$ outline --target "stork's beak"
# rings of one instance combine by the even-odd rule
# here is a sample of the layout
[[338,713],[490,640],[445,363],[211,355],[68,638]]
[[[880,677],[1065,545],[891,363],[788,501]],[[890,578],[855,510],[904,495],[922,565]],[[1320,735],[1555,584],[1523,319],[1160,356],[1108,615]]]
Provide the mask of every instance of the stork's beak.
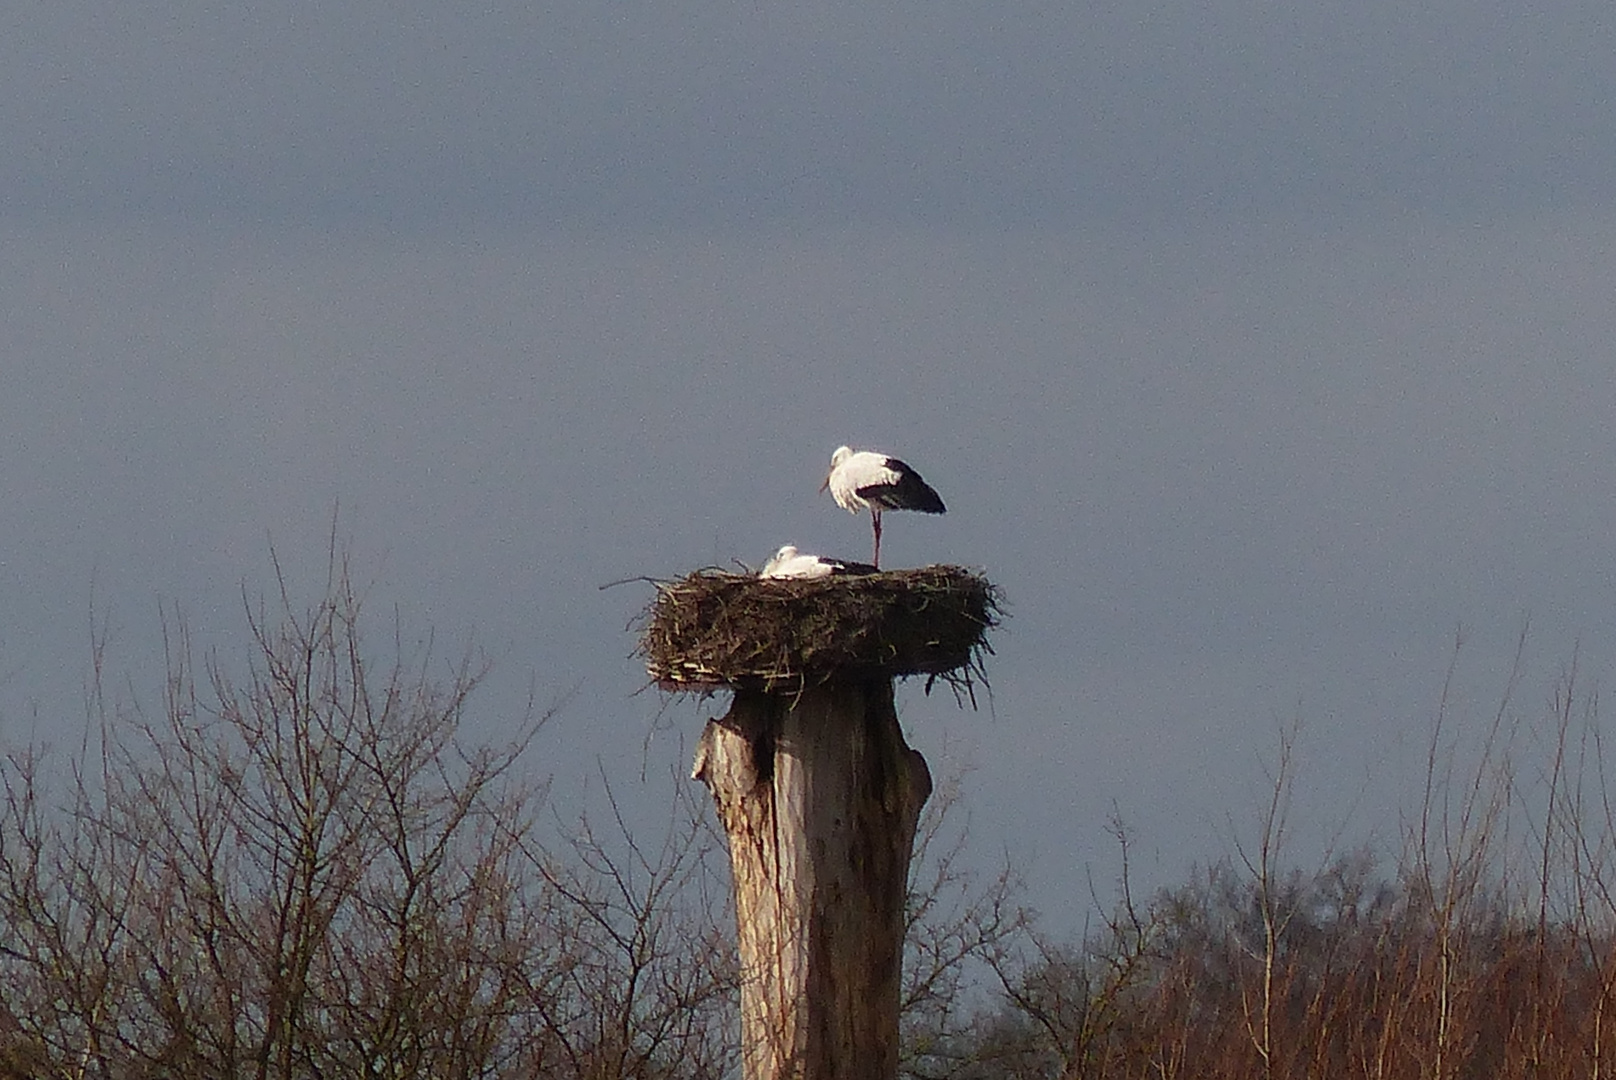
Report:
[[827,490],[830,480],[829,473],[822,482],[819,488],[819,493],[823,493]]

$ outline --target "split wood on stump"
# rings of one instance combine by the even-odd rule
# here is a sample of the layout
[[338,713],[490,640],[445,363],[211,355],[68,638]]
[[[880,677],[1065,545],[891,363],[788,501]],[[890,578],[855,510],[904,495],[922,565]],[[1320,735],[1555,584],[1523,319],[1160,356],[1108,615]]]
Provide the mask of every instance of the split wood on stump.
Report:
[[653,677],[669,690],[731,688],[735,696],[727,715],[709,721],[699,742],[693,775],[707,785],[728,838],[734,882],[741,968],[742,1057],[745,1080],[893,1080],[897,1073],[901,973],[908,871],[919,814],[932,788],[924,757],[906,744],[894,708],[893,678],[921,674],[950,681],[957,692],[969,693],[986,646],[985,631],[998,623],[997,593],[983,577],[958,567],[935,567],[849,577],[775,581],[709,571],[662,584],[647,615],[641,647]]

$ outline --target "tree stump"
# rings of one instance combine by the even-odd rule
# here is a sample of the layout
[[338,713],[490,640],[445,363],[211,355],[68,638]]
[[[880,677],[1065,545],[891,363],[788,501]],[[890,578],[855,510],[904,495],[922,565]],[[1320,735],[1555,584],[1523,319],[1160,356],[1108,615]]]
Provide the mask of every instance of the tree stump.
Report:
[[889,1080],[897,1074],[901,968],[908,868],[919,813],[932,788],[923,755],[906,745],[896,716],[891,679],[835,681],[794,694],[737,691],[728,715],[708,722],[698,747],[693,775],[708,786],[728,837],[734,877],[741,969],[742,1058],[745,1080]]
[[708,572],[658,586],[641,645],[653,677],[667,689],[731,689],[735,696],[726,716],[709,720],[698,745],[693,775],[707,785],[728,838],[734,880],[741,972],[742,1061],[745,1080],[894,1080],[896,1074],[907,877],[919,815],[932,787],[925,759],[906,744],[895,712],[893,678],[921,674],[948,681],[958,693],[969,693],[998,610],[996,592],[980,575],[952,566],[858,576],[781,581]]

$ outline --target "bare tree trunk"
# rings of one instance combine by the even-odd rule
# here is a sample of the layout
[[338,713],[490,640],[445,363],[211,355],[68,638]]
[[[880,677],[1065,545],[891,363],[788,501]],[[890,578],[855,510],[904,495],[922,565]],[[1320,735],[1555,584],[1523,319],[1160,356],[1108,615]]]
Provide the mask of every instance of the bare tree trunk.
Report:
[[733,868],[742,976],[742,1052],[745,1080],[892,1080],[897,1074],[899,1000],[907,872],[919,813],[932,788],[924,757],[905,744],[895,713],[891,680],[870,681],[835,681],[794,694],[738,690],[727,716],[709,721],[698,748],[693,775],[708,786],[728,837]]

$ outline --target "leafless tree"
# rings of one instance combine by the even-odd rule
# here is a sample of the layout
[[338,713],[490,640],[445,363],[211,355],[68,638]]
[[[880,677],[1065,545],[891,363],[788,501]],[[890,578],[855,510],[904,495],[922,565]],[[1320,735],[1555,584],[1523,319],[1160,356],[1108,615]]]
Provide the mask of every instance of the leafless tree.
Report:
[[[427,641],[411,648],[395,623],[389,660],[378,665],[362,631],[360,596],[334,549],[327,589],[310,608],[297,608],[283,582],[276,605],[249,604],[250,658],[238,667],[213,654],[199,667],[182,618],[167,618],[168,673],[160,712],[105,708],[98,692],[90,737],[71,761],[63,807],[39,752],[15,750],[0,768],[0,1066],[14,1075],[66,1077],[483,1077],[720,1077],[727,1068],[726,1007],[734,981],[709,908],[671,903],[709,872],[695,828],[672,831],[658,853],[607,849],[586,828],[562,858],[544,848],[536,821],[545,791],[520,768],[545,717],[530,713],[501,745],[467,742],[460,725],[484,669],[469,656],[444,668]],[[585,1027],[557,1019],[586,1016]]]
[[974,868],[968,856],[969,825],[963,810],[962,773],[956,772],[937,786],[920,819],[910,871],[905,918],[905,947],[901,1010],[902,1051],[899,1071],[918,1080],[954,1075],[979,1052],[971,1029],[981,1002],[974,999],[971,988],[1029,932],[1033,915],[1020,903],[1023,885],[1008,860],[991,874]]

